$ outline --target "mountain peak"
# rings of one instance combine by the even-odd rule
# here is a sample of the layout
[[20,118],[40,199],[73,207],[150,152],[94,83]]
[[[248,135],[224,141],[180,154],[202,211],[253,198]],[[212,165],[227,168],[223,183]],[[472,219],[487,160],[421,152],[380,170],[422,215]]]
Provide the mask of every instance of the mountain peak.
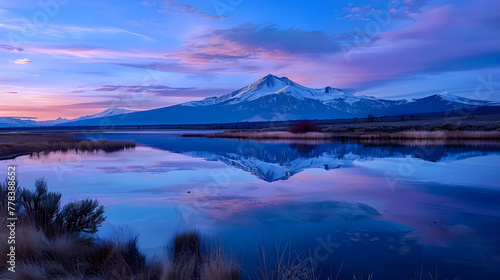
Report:
[[250,85],[250,88],[263,88],[261,87],[273,88],[279,86],[284,86],[289,85],[291,81],[287,78],[286,77],[282,78],[280,78],[271,74],[269,74]]
[[436,95],[436,96],[444,98],[451,97],[459,97],[457,96],[452,94],[447,91],[444,91],[444,92],[437,94]]
[[346,94],[339,89],[328,87],[326,90],[325,88],[317,89],[309,88],[296,83],[286,77],[278,77],[272,74],[268,74],[255,82],[234,92],[218,97],[210,97],[203,100],[185,103],[181,106],[205,106],[219,104],[236,104],[244,102],[256,100],[262,97],[272,95],[287,96],[295,98],[299,100],[310,99],[322,102],[328,100],[336,99]]
[[115,106],[112,106],[103,111],[104,112],[109,112],[119,110],[124,110]]
[[265,76],[264,79],[272,78],[276,78],[280,79],[278,77],[272,74],[269,74]]

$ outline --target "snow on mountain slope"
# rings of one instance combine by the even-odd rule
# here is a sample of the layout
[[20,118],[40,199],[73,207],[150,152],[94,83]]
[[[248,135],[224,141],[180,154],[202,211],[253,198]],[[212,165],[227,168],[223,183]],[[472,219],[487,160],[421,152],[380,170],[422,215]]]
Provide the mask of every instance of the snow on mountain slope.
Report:
[[75,121],[86,120],[97,118],[106,117],[123,114],[131,113],[133,111],[129,110],[112,107],[104,111],[93,115],[88,115],[72,120],[60,117],[54,120],[41,121],[27,120],[20,119],[7,117],[0,117],[0,127],[23,127],[46,126],[58,125],[62,124]]
[[65,123],[71,121],[71,120],[64,118],[58,117],[60,118],[54,119],[56,120],[41,121],[37,121],[37,124],[39,125],[46,126],[50,126]]
[[478,106],[499,105],[497,104],[489,101],[477,100],[466,98],[448,93],[449,92],[442,92],[444,93],[437,94],[436,97],[438,97],[445,101],[464,104],[468,105],[477,106]]
[[0,127],[27,127],[36,126],[37,124],[35,121],[31,120],[25,120],[16,118],[6,117],[0,117]]
[[92,115],[88,115],[80,117],[70,121],[76,121],[92,119],[97,118],[108,117],[117,115],[130,113],[134,111],[124,109],[111,107],[106,110],[96,114]]
[[[111,107],[99,113],[92,115],[88,115],[73,119],[62,118],[60,117],[54,120],[40,121],[25,120],[21,120],[9,118],[0,118],[0,127],[17,126],[45,126],[62,125],[70,122],[77,121],[88,120],[96,118],[108,117],[116,115],[125,114],[133,112],[134,111],[124,109]],[[9,120],[2,120],[4,119],[11,119]]]
[[[343,92],[342,90],[330,87],[319,89],[314,89],[306,87],[296,83],[285,77],[280,78],[272,75],[267,75],[254,83],[239,90],[219,97],[212,97],[199,101],[189,102],[180,105],[194,107],[216,105],[228,105],[241,104],[259,99],[270,95],[281,96],[289,96],[301,101],[312,100],[318,101],[325,105],[344,112],[358,114],[363,112],[384,109],[391,106],[403,104],[407,102],[406,100],[386,100],[380,99],[370,96],[357,96]],[[257,115],[250,120],[260,120],[260,117]]]

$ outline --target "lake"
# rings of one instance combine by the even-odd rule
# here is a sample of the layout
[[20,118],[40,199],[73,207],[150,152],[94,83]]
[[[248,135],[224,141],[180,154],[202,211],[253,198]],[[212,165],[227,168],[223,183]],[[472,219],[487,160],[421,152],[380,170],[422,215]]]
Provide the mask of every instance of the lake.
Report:
[[111,153],[51,152],[38,157],[24,156],[0,162],[4,171],[9,164],[18,164],[18,179],[21,186],[32,188],[36,178],[44,177],[48,180],[49,190],[62,192],[64,202],[88,197],[97,198],[105,207],[108,220],[99,233],[104,236],[120,225],[127,225],[140,239],[140,246],[150,258],[167,256],[167,246],[174,233],[184,229],[197,228],[208,240],[225,248],[251,278],[263,254],[270,257],[287,248],[314,264],[317,273],[336,275],[340,269],[339,279],[372,274],[375,279],[409,279],[422,273],[422,279],[449,279],[494,279],[500,274],[500,142],[468,141],[445,142],[433,141],[369,142],[287,141],[245,141],[233,139],[184,138],[173,132],[121,132],[98,134],[80,134],[78,138],[124,140],[135,140],[138,146],[134,149]]

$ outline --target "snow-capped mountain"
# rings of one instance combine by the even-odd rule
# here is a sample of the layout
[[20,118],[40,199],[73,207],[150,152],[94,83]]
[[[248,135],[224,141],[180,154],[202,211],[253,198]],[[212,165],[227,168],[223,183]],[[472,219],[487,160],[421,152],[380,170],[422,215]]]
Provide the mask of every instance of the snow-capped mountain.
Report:
[[[410,112],[434,112],[442,110],[445,111],[451,108],[455,105],[469,107],[499,105],[492,102],[470,99],[454,95],[447,92],[430,96],[422,99],[417,99],[410,101],[404,99],[394,100],[380,99],[370,96],[358,96],[346,93],[339,89],[330,87],[315,89],[309,88],[298,84],[285,77],[280,78],[272,75],[268,75],[263,78],[250,85],[231,93],[217,97],[210,97],[202,100],[185,103],[180,105],[193,107],[219,105],[229,105],[240,104],[251,101],[257,100],[264,97],[273,96],[279,97],[286,96],[294,98],[303,102],[313,100],[318,101],[327,106],[339,111],[356,116],[363,116],[370,112],[373,114],[382,113],[385,115],[394,113],[399,114],[404,114]],[[424,104],[427,98],[436,99],[429,104]],[[404,108],[404,110],[398,110],[398,107]],[[426,105],[422,109],[421,105]],[[443,106],[435,106],[439,104]]]
[[262,97],[270,95],[289,95],[299,100],[310,99],[320,100],[324,101],[339,98],[346,94],[340,90],[329,87],[322,89],[313,89],[302,86],[285,77],[278,78],[278,77],[271,75],[267,75],[254,83],[234,92],[218,97],[212,97],[199,101],[190,102],[182,104],[184,106],[203,106],[219,104],[236,104],[256,100]]
[[372,106],[376,108],[385,108],[391,105],[405,103],[407,100],[398,100],[394,101],[379,99],[367,96],[357,96],[343,92],[342,90],[328,86],[327,88],[315,89],[309,88],[298,84],[285,77],[280,78],[270,74],[252,84],[234,92],[218,97],[211,97],[198,101],[190,102],[182,104],[182,106],[199,106],[222,105],[233,105],[256,100],[270,95],[283,96],[289,96],[301,101],[308,100],[316,100],[328,106],[343,110],[347,112],[352,113],[359,111],[359,107]]
[[298,84],[285,77],[279,77],[268,75],[255,82],[236,91],[223,95],[152,110],[124,114],[123,110],[119,112],[120,116],[111,115],[99,116],[94,115],[92,119],[78,119],[64,125],[99,125],[103,123],[101,118],[106,117],[106,123],[113,125],[149,125],[226,123],[252,121],[273,121],[307,119],[324,119],[366,117],[370,114],[376,116],[443,112],[488,106],[498,106],[498,103],[470,99],[453,95],[448,93],[437,94],[422,98],[409,101],[405,99],[394,100],[380,99],[369,96],[360,96],[347,93],[339,89],[328,87],[317,89],[309,88]]
[[413,100],[409,102],[388,108],[388,114],[398,114],[421,113],[444,112],[448,112],[458,110],[463,111],[461,114],[473,108],[488,106],[499,106],[500,104],[497,102],[478,100],[466,98],[451,94],[447,92],[433,95],[426,97]]

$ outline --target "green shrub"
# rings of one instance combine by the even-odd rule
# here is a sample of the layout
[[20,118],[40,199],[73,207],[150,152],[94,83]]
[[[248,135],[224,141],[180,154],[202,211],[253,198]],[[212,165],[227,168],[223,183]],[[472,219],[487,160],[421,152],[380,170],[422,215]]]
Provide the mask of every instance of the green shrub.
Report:
[[[52,236],[65,233],[84,233],[95,234],[106,219],[103,206],[99,206],[99,202],[88,198],[68,203],[61,208],[61,194],[57,192],[52,192],[48,191],[47,182],[45,179],[38,179],[35,183],[35,189],[18,188],[16,192],[16,210],[19,219],[28,221],[34,225],[37,229],[41,229],[47,236]],[[6,198],[8,190],[7,182],[0,183],[0,198]]]
[[60,209],[60,200],[62,195],[60,193],[48,191],[47,182],[45,179],[38,179],[35,183],[35,189],[34,191],[24,188],[18,190],[19,197],[18,198],[18,202],[21,206],[21,213],[23,213],[34,223],[36,227],[46,231],[54,230],[52,228],[54,220]]
[[101,225],[106,219],[104,215],[104,207],[99,205],[98,201],[87,198],[82,200],[71,202],[64,206],[62,210],[57,214],[56,223],[61,227],[63,231],[69,233],[80,232],[94,234],[96,233]]

